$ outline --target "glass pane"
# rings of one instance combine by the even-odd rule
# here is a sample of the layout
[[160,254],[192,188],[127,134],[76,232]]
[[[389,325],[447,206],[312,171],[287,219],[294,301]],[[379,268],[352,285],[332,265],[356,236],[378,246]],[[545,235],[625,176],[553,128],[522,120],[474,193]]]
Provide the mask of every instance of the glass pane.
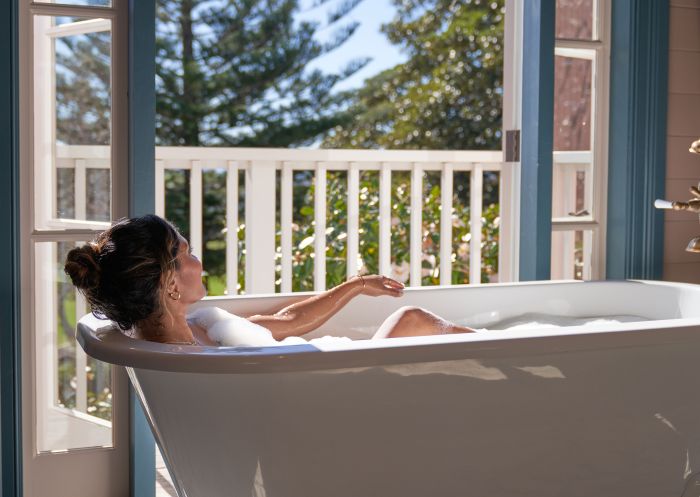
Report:
[[593,39],[593,14],[594,0],[556,0],[556,23],[555,34],[556,38],[570,39],[589,40]]
[[84,19],[65,17],[34,16],[34,64],[33,71],[34,93],[34,197],[37,229],[58,229],[75,226],[77,222],[106,222],[110,221],[111,173],[110,166],[111,144],[111,21],[102,19]]
[[592,213],[591,208],[590,187],[590,183],[592,179],[590,172],[590,165],[586,164],[562,164],[558,163],[554,165],[553,174],[552,207],[552,217],[554,218],[590,216]]
[[551,279],[556,280],[564,279],[571,280],[589,280],[591,277],[591,261],[592,239],[593,234],[591,230],[569,230],[565,231],[555,231],[552,233],[551,268]]
[[50,0],[33,0],[37,3],[50,3],[55,4],[74,5],[89,6],[108,7],[112,7],[112,0],[58,0],[54,1]]
[[36,276],[34,280],[36,336],[36,390],[37,452],[58,451],[88,447],[112,447],[112,383],[111,366],[86,356],[81,347],[77,344],[75,334],[77,320],[90,311],[82,295],[78,294],[63,270],[66,253],[77,245],[72,242],[42,242],[35,245]]
[[554,123],[554,150],[591,150],[591,125],[592,83],[592,61],[587,59],[559,56],[555,56],[555,68]]

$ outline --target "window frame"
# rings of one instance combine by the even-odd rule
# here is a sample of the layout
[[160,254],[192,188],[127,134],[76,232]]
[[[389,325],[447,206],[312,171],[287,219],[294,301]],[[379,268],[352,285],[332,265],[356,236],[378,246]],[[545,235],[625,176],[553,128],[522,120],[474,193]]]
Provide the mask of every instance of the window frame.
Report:
[[[21,254],[20,272],[23,283],[21,290],[21,366],[17,366],[22,378],[21,387],[23,402],[21,420],[23,426],[21,435],[23,476],[22,480],[25,492],[32,495],[48,484],[37,480],[36,475],[45,464],[59,464],[61,468],[86,467],[90,464],[106,464],[98,461],[112,461],[115,471],[128,471],[129,398],[124,368],[113,367],[112,374],[113,409],[112,447],[98,447],[74,449],[60,454],[37,452],[37,404],[40,400],[35,386],[40,373],[37,368],[37,330],[36,307],[45,303],[37,301],[34,282],[39,270],[36,258],[36,247],[47,242],[74,242],[90,240],[109,223],[79,222],[52,223],[46,226],[37,225],[38,201],[35,188],[35,150],[34,57],[34,20],[36,16],[59,17],[76,17],[84,19],[108,19],[111,23],[111,150],[110,154],[111,174],[111,220],[128,215],[128,78],[128,0],[113,0],[110,7],[59,4],[19,0],[18,4],[19,100],[19,242]],[[49,194],[54,187],[54,179],[46,182],[49,186],[41,191]]]
[[[591,127],[591,164],[592,177],[590,181],[591,203],[591,215],[576,217],[571,216],[559,217],[552,217],[552,233],[579,230],[585,232],[590,231],[591,247],[590,260],[585,256],[583,279],[601,280],[606,278],[607,187],[608,167],[608,144],[610,103],[609,99],[610,87],[611,0],[593,0],[593,27],[591,40],[555,38],[554,55],[592,60]],[[569,160],[572,156],[581,155],[581,151],[571,152],[553,151],[552,168],[565,167],[561,165],[577,162]],[[559,254],[552,254],[554,259]]]

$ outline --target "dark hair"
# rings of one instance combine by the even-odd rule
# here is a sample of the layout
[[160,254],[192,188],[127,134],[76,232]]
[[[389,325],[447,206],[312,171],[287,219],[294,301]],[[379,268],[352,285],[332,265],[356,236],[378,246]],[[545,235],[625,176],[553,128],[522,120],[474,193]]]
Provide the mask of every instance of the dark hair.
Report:
[[120,220],[91,242],[71,250],[67,255],[64,270],[78,289],[83,293],[96,316],[114,321],[123,330],[127,330],[161,310],[161,290],[168,275],[177,268],[177,256],[180,244],[178,231],[169,222],[155,215]]

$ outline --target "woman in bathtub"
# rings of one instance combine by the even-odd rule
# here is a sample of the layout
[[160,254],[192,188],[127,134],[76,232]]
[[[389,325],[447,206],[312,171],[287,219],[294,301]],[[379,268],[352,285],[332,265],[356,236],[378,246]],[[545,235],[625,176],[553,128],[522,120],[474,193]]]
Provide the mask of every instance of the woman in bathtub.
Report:
[[[133,329],[142,339],[166,343],[200,345],[262,346],[304,341],[298,337],[319,327],[357,295],[401,297],[404,285],[387,277],[374,275],[355,277],[329,290],[286,307],[271,315],[254,315],[245,319],[211,306],[188,315],[188,307],[205,296],[201,263],[192,253],[188,243],[168,221],[153,215],[119,221],[91,242],[68,252],[65,268],[73,283],[85,296],[95,314],[112,320],[123,330]],[[387,318],[372,338],[381,338],[470,332],[474,330],[450,323],[423,308],[403,307]]]

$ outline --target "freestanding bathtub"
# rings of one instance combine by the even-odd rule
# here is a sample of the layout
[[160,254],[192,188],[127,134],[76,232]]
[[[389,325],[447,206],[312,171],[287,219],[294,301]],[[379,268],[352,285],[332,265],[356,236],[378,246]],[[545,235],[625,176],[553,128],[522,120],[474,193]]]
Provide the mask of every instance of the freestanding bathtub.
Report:
[[[350,343],[261,348],[226,348],[167,345],[138,341],[124,336],[107,323],[86,315],[79,323],[79,342],[90,356],[127,367],[180,496],[385,497],[578,497],[700,497],[700,286],[642,281],[509,284],[408,290],[402,299],[359,297],[312,336],[346,333],[356,338],[369,336],[383,318],[401,305],[420,305],[444,317],[482,327],[528,313],[575,317],[625,315],[646,318],[624,323],[505,331],[490,330],[473,334],[355,341]],[[216,305],[241,315],[272,311],[296,298],[287,295],[212,299],[200,305]]]

